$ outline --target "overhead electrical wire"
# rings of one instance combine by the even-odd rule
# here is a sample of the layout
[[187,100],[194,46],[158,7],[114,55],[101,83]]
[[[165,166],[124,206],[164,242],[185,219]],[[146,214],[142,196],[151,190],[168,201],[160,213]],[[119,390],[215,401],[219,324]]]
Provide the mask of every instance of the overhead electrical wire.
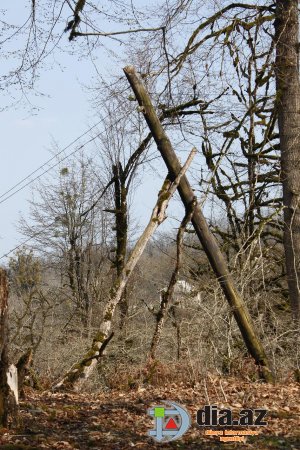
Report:
[[[100,133],[96,136],[88,141],[77,148],[72,152],[40,174],[28,182],[24,185],[23,183],[45,167],[81,139],[102,123],[107,117],[107,116],[100,120],[95,124],[57,153],[47,161],[40,166],[25,177],[9,189],[0,195],[0,205],[16,194],[41,177],[48,172],[58,165],[63,161],[71,156],[93,140],[97,137],[103,133]],[[23,185],[19,189],[15,190],[19,185]]]

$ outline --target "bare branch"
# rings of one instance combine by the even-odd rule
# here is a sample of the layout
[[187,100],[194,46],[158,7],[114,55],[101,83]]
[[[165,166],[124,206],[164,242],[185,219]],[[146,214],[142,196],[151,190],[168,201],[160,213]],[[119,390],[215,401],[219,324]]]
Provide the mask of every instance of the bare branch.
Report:
[[158,27],[156,28],[146,28],[132,29],[120,31],[112,32],[80,32],[74,31],[72,35],[72,39],[73,37],[82,36],[95,36],[108,37],[112,36],[130,34],[134,33],[149,32],[153,32],[161,30],[163,30],[163,27]]

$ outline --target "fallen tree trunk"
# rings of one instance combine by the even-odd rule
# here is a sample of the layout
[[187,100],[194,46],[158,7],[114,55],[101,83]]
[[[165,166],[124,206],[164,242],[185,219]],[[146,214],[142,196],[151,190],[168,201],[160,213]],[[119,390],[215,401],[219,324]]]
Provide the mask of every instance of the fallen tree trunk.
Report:
[[5,270],[0,268],[0,427],[6,427],[16,422],[18,411],[18,399],[17,376],[17,372],[15,366],[9,366],[8,357],[8,282]]
[[69,388],[78,390],[83,381],[88,378],[98,361],[103,354],[104,349],[112,338],[111,330],[114,313],[118,304],[121,300],[128,281],[148,242],[157,228],[166,219],[166,210],[170,200],[175,192],[182,177],[188,168],[197,150],[193,149],[186,163],[183,168],[179,165],[177,176],[171,181],[168,176],[165,180],[159,193],[157,201],[148,224],[137,242],[121,272],[120,276],[118,276],[110,292],[109,300],[106,305],[102,321],[100,325],[99,330],[94,339],[91,348],[80,362],[74,365],[68,373],[57,383],[53,387],[54,390]]
[[[274,377],[268,359],[253,324],[247,307],[237,290],[228,269],[224,256],[220,250],[216,240],[210,230],[204,217],[199,204],[197,204],[192,219],[192,223],[196,233],[207,256],[220,284],[226,298],[230,306],[249,352],[254,359],[260,370],[260,375],[266,382],[274,382]],[[180,169],[180,163],[168,137],[164,130],[152,104],[151,99],[142,82],[138,77],[133,66],[124,67],[124,72],[131,86],[161,155],[169,171],[171,177],[175,178]],[[178,189],[181,198],[186,208],[190,205],[194,197],[194,193],[186,176],[182,176]]]

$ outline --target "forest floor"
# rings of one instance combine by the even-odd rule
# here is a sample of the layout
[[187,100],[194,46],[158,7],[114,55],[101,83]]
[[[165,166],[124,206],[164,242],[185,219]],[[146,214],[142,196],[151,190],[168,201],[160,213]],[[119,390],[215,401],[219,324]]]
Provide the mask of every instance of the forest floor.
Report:
[[[41,393],[28,389],[25,400],[20,402],[19,426],[13,430],[1,429],[0,448],[4,450],[63,449],[100,449],[125,450],[134,448],[150,450],[154,448],[165,449],[272,449],[300,449],[300,384],[288,382],[274,386],[255,382],[241,381],[235,377],[223,378],[211,376],[194,387],[188,387],[182,383],[161,387],[144,387],[126,391],[114,390],[90,394],[56,393],[45,391]],[[256,436],[247,437],[245,443],[222,443],[217,436],[205,436],[205,430],[196,424],[196,411],[206,404],[216,405],[220,408],[231,408],[235,417],[242,408],[264,408],[268,410],[266,418],[267,426],[251,427],[260,433]],[[170,443],[156,444],[148,435],[148,430],[154,427],[153,419],[146,414],[149,407],[162,405],[163,400],[175,401],[185,407],[190,413],[192,420],[192,426],[181,439]]]

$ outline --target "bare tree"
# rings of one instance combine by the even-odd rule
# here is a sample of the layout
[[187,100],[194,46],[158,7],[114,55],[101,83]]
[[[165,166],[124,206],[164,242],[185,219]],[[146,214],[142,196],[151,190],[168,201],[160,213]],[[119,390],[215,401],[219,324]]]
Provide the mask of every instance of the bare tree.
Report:
[[42,286],[42,265],[40,261],[33,256],[33,252],[21,248],[10,258],[9,265],[9,271],[11,298],[10,315],[10,339],[13,349],[24,353],[28,347],[34,355],[38,348],[46,331],[46,325],[47,319],[55,308],[56,304],[51,297]]
[[[109,270],[106,263],[107,255],[109,251],[108,244],[110,227],[108,218],[101,210],[106,208],[103,198],[90,213],[86,214],[95,199],[104,188],[95,176],[91,163],[81,155],[78,161],[71,162],[68,167],[61,166],[59,175],[57,179],[48,183],[42,182],[36,190],[34,198],[31,202],[31,223],[23,220],[20,227],[23,234],[31,238],[30,246],[44,258],[52,262],[53,267],[61,273],[61,286],[68,295],[72,298],[73,304],[85,327],[89,327],[91,319],[92,307],[100,303],[103,292],[102,283]],[[69,292],[64,288],[69,287]]]
[[[105,207],[105,212],[113,214],[114,218],[113,234],[110,253],[114,255],[110,258],[113,266],[116,272],[116,277],[119,277],[124,268],[126,262],[128,249],[128,243],[130,235],[130,224],[129,220],[130,210],[130,204],[136,180],[139,175],[139,168],[147,159],[147,149],[150,141],[149,137],[144,140],[141,135],[140,117],[136,122],[128,110],[128,116],[124,116],[125,108],[131,108],[130,102],[124,103],[122,98],[114,95],[106,109],[107,110],[104,133],[99,138],[101,145],[101,157],[103,168],[101,176],[105,175],[106,185],[108,188],[108,200],[109,206]],[[128,311],[129,306],[126,289],[119,304],[120,314],[120,328],[123,328]],[[95,201],[95,207],[99,205]]]

